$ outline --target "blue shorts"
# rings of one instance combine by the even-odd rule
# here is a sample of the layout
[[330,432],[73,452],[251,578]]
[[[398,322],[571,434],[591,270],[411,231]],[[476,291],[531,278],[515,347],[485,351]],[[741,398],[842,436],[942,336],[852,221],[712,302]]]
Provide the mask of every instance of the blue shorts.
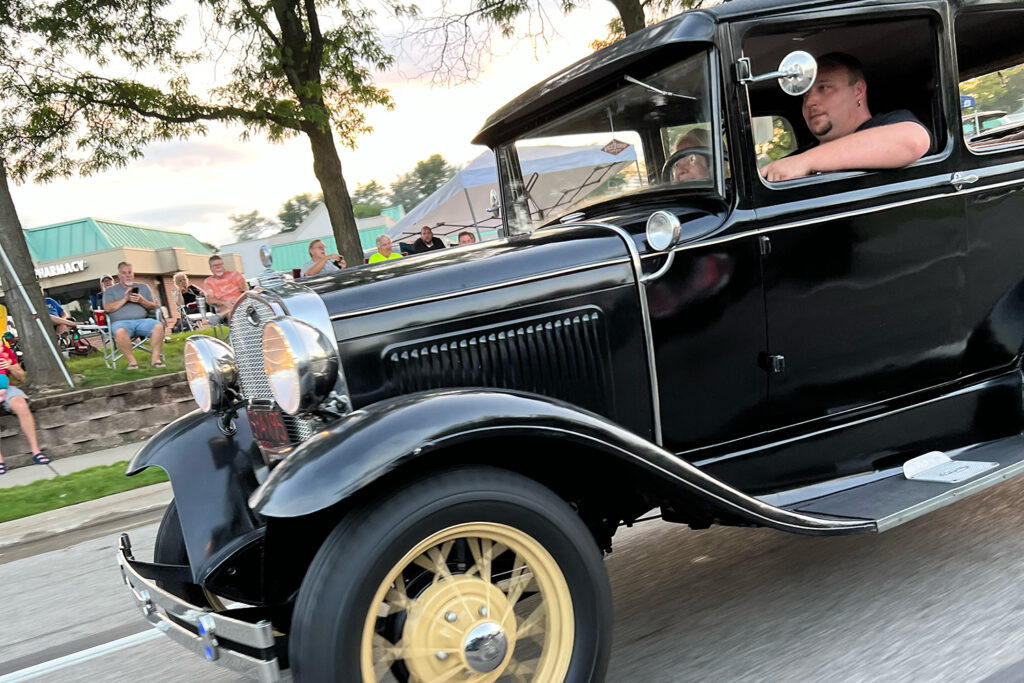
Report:
[[124,320],[111,323],[111,335],[116,336],[118,330],[122,328],[126,329],[130,337],[147,337],[151,336],[153,329],[159,324],[157,320],[150,318],[142,318],[144,319]]
[[13,413],[9,401],[13,398],[19,396],[28,400],[26,394],[21,390],[19,388],[12,385],[6,389],[7,393],[3,401],[3,407],[9,412]]

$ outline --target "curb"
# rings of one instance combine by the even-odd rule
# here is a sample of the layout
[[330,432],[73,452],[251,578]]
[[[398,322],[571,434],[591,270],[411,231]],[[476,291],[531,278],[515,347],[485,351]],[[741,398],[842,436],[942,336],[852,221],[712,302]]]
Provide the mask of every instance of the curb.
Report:
[[37,542],[55,536],[84,530],[92,527],[111,524],[124,519],[164,509],[174,497],[170,482],[162,482],[93,500],[6,522],[0,524],[0,551],[9,551],[19,546]]

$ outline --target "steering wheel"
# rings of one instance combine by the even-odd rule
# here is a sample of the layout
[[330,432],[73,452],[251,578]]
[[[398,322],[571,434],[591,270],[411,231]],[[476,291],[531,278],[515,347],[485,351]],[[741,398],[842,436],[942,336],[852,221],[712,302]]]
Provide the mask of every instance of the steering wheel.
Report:
[[663,167],[661,176],[664,182],[669,183],[675,182],[673,176],[673,171],[675,164],[691,154],[701,155],[706,159],[706,163],[710,173],[712,166],[712,153],[709,147],[699,146],[694,146],[681,149],[675,152],[668,158]]

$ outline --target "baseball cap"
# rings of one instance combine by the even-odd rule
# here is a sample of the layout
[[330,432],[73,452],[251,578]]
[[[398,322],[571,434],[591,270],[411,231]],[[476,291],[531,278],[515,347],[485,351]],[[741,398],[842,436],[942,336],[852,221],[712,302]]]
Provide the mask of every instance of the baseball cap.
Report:
[[109,279],[113,279],[113,276],[109,274],[103,274],[99,279],[99,280],[102,284],[102,281],[109,278]]

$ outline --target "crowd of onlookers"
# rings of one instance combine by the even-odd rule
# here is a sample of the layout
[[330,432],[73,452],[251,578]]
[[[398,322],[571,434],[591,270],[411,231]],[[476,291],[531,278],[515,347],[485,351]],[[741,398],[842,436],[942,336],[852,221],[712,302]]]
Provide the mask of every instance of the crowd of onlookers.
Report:
[[[395,251],[395,246],[391,238],[384,234],[380,235],[376,238],[377,252],[369,257],[368,263],[375,263],[383,261],[402,258],[404,252],[411,254],[419,254],[448,248],[443,240],[434,236],[430,226],[423,226],[420,231],[420,236],[410,245],[402,244],[399,251]],[[327,254],[324,240],[316,239],[309,243],[308,249],[310,258],[299,270],[299,277],[306,277],[337,272],[346,267],[345,257],[337,253]],[[468,231],[461,231],[457,237],[457,246],[465,246],[477,242],[475,233]]]
[[[105,274],[99,279],[100,291],[90,297],[96,325],[108,332],[113,346],[126,359],[128,371],[139,367],[135,353],[139,339],[148,343],[152,367],[163,368],[162,351],[166,334],[228,323],[235,301],[250,288],[243,274],[227,269],[220,254],[209,257],[210,276],[204,279],[201,287],[191,283],[186,272],[177,272],[173,278],[173,309],[162,317],[158,313],[161,307],[149,285],[135,280],[132,263],[119,262],[116,275]],[[381,235],[376,238],[377,252],[368,258],[369,263],[402,258],[403,253],[418,254],[448,248],[443,240],[434,236],[430,227],[423,226],[417,239],[411,244],[401,244],[398,251],[389,236]],[[316,239],[308,244],[309,259],[295,274],[301,278],[338,272],[347,266],[345,258],[336,252],[328,254],[324,240]],[[97,329],[73,319],[58,301],[48,296],[45,300],[50,318],[65,350],[78,338],[77,330]],[[459,247],[475,243],[476,237],[473,232],[463,231],[457,237]],[[82,341],[80,348],[87,352],[92,348]]]
[[[132,264],[122,261],[118,264],[116,277],[105,273],[99,280],[100,291],[90,298],[97,326],[106,328],[115,347],[126,360],[128,371],[140,368],[135,353],[137,339],[148,342],[152,368],[165,368],[162,352],[168,323],[156,314],[160,307],[154,293],[146,283],[136,281]],[[210,276],[203,279],[202,288],[190,282],[187,273],[179,272],[174,275],[173,303],[176,321],[171,331],[180,331],[198,326],[226,324],[229,320],[234,303],[250,288],[243,275],[227,269],[221,256],[215,255],[209,258]],[[34,463],[47,465],[51,461],[39,447],[33,418],[25,392],[10,383],[12,378],[20,382],[25,379],[25,371],[9,344],[0,343],[0,406],[17,418],[32,451]],[[436,238],[429,226],[424,226],[415,242],[395,252],[392,240],[384,234],[376,238],[377,252],[368,259],[369,263],[402,258],[402,250],[417,254],[448,248],[442,239]],[[301,278],[338,272],[346,267],[345,258],[337,253],[327,254],[324,240],[316,239],[309,243],[308,250],[310,258],[298,271]],[[90,329],[88,325],[74,320],[57,300],[46,296],[45,301],[51,321],[59,338],[65,339],[76,338],[78,329]],[[476,236],[467,230],[458,234],[458,246],[476,243]],[[0,475],[7,473],[7,467],[0,455]]]

